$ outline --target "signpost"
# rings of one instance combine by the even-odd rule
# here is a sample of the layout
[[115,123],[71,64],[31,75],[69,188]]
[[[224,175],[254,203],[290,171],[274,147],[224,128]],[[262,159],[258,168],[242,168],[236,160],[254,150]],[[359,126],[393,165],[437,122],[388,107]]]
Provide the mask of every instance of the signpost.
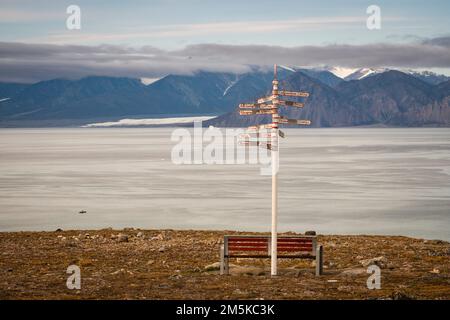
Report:
[[[270,249],[271,255],[271,276],[277,276],[277,218],[278,196],[277,185],[279,156],[279,137],[285,138],[285,133],[278,129],[278,124],[310,125],[312,121],[306,120],[288,119],[278,114],[278,105],[300,108],[304,107],[303,103],[292,101],[280,100],[279,96],[301,97],[306,98],[310,94],[306,92],[296,92],[292,91],[278,90],[277,69],[277,65],[274,65],[274,79],[272,82],[272,95],[270,96],[259,98],[256,103],[244,103],[239,105],[240,111],[240,115],[251,115],[272,114],[272,123],[248,127],[246,134],[240,135],[240,144],[250,146],[257,146],[266,148],[271,150],[272,180],[272,220]],[[260,132],[260,130],[265,130],[266,134]],[[256,132],[256,137],[252,137],[252,133],[254,136]]]

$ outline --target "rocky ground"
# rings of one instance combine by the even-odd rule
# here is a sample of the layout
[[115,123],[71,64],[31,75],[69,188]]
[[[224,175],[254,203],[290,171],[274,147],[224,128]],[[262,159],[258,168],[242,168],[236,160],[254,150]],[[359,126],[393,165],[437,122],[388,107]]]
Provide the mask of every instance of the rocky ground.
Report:
[[[0,233],[0,299],[408,299],[450,299],[450,243],[438,240],[428,240],[389,236],[319,236],[319,241],[324,247],[324,276],[314,277],[313,261],[309,260],[286,260],[280,262],[280,276],[273,278],[269,276],[269,260],[247,259],[232,260],[231,276],[222,276],[218,274],[219,245],[223,235],[236,232],[211,231],[138,230],[134,229],[116,230],[107,229],[92,231],[25,232]],[[381,290],[367,290],[367,266],[374,263],[381,267]],[[68,266],[74,264],[81,268],[81,290],[69,290],[66,285]]]

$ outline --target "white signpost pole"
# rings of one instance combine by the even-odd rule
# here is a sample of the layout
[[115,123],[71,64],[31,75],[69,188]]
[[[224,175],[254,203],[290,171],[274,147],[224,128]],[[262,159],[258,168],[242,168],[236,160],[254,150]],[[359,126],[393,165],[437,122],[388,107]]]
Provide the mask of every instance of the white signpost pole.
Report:
[[278,200],[277,183],[279,160],[279,151],[278,124],[277,126],[278,118],[278,108],[276,101],[278,101],[278,90],[277,69],[277,65],[274,65],[274,73],[273,88],[272,93],[274,101],[274,105],[276,113],[272,115],[272,123],[277,125],[272,130],[274,137],[272,137],[272,141],[275,142],[272,146],[271,152],[272,170],[272,216],[271,239],[271,275],[276,277],[277,273],[277,212]]
[[[277,172],[276,163],[278,160],[278,150],[272,150],[272,182],[272,217],[271,240],[271,275],[276,277],[277,273],[277,203],[277,178],[278,174]],[[278,129],[273,129],[276,130]]]

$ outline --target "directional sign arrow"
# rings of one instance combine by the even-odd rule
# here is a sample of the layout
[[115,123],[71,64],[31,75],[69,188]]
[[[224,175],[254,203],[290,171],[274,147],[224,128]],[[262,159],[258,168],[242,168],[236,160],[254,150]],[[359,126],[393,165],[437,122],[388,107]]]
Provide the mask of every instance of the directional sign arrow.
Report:
[[306,120],[290,119],[283,117],[279,117],[278,119],[278,123],[281,124],[286,124],[309,125],[311,124],[311,122],[310,120]]
[[239,110],[240,115],[254,115],[271,114],[275,114],[277,113],[277,109],[264,109],[260,110]]
[[285,138],[285,133],[283,131],[279,130],[278,131],[279,135],[281,138]]
[[275,98],[272,94],[271,96],[264,97],[257,100],[257,103],[263,103],[268,102],[274,99]]
[[248,129],[249,130],[257,131],[263,129],[274,129],[278,128],[277,124],[272,124],[266,124],[254,126],[249,126]]
[[300,97],[308,97],[309,95],[309,93],[305,92],[298,92],[288,91],[280,90],[278,91],[279,95],[287,96]]
[[246,140],[247,141],[239,141],[240,146],[241,145],[250,146],[255,146],[262,147],[266,148],[270,150],[276,150],[277,148],[277,146],[267,142],[254,141],[250,141]]
[[277,134],[274,132],[262,132],[256,131],[258,132],[249,132],[240,134],[238,137],[243,140],[248,139],[260,139],[275,138]]
[[239,104],[239,108],[248,109],[258,109],[256,108],[263,109],[273,109],[274,107],[275,106],[271,104],[267,104],[251,103],[245,103],[243,104]]
[[278,100],[278,103],[282,105],[296,107],[300,108],[304,107],[304,103],[301,103],[292,101]]

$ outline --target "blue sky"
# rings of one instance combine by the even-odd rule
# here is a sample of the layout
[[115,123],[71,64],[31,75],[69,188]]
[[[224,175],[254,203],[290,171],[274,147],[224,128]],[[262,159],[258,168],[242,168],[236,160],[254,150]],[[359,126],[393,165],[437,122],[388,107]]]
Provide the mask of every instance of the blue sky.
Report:
[[[140,48],[147,46],[169,52],[179,52],[190,46],[209,44],[229,46],[257,46],[291,48],[314,46],[350,45],[357,46],[384,44],[396,45],[420,43],[430,39],[450,36],[450,1],[439,0],[421,1],[414,0],[378,1],[351,0],[337,1],[302,1],[284,0],[274,1],[260,0],[256,1],[230,0],[225,1],[203,0],[132,0],[128,1],[102,0],[95,1],[75,0],[42,1],[32,0],[0,0],[0,42],[11,43],[37,44],[94,46],[107,45]],[[65,22],[68,16],[66,9],[71,3],[81,7],[81,30],[68,30]],[[374,4],[381,8],[381,30],[368,30],[366,26],[367,7]],[[445,62],[434,63],[421,61],[412,63],[411,68],[426,68],[449,73]],[[153,69],[151,77],[168,71]],[[304,59],[298,64],[309,64]],[[291,58],[285,61],[296,63]],[[382,64],[376,61],[374,67]]]
[[[363,1],[359,0],[347,1],[269,1],[265,0],[253,1],[176,0],[86,1],[40,1],[2,0],[1,5],[0,22],[0,40],[26,42],[96,44],[102,43],[136,45],[150,45],[166,49],[180,48],[186,45],[200,43],[243,44],[261,44],[290,46],[338,43],[358,44],[385,41],[391,42],[408,40],[414,37],[435,37],[448,34],[450,27],[450,1]],[[77,4],[82,10],[82,27],[80,31],[67,30],[65,26],[66,8],[71,4]],[[365,25],[366,9],[370,4],[376,4],[381,8],[382,20],[382,30],[368,30]]]

